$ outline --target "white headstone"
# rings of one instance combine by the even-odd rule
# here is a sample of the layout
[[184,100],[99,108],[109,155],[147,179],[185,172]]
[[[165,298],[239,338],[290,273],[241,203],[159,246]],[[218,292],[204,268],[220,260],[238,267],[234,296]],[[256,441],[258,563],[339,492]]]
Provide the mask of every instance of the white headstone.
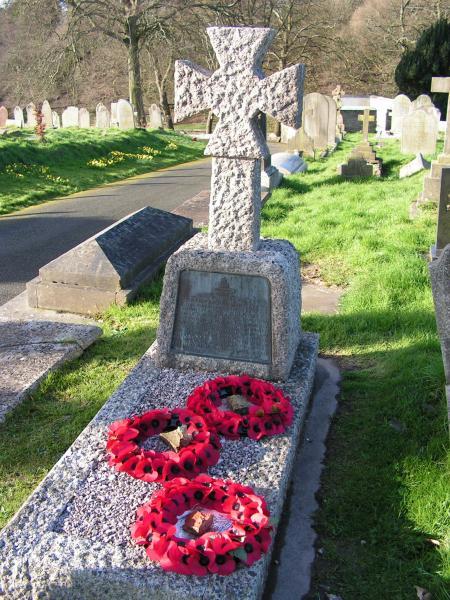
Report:
[[117,104],[117,115],[119,128],[123,130],[135,129],[134,113],[132,105],[126,100],[120,99]]
[[107,107],[101,102],[96,105],[96,128],[105,129],[109,129],[111,124],[110,121],[110,115]]
[[403,117],[402,121],[401,140],[401,152],[404,154],[433,154],[436,150],[436,144],[438,133],[438,121],[435,114],[422,109],[418,109]]
[[21,107],[17,106],[14,109],[14,114],[15,126],[19,128],[23,128],[24,126],[24,117],[23,110]]
[[433,103],[430,97],[426,94],[421,94],[412,102],[411,107],[411,111],[427,106],[433,106]]
[[6,108],[7,107],[1,106],[0,109],[0,128],[5,128],[7,123],[8,117],[8,112]]
[[163,117],[162,112],[160,108],[157,104],[152,104],[149,111],[150,128],[157,129],[163,129]]
[[85,108],[80,108],[79,111],[79,127],[82,128],[90,128],[90,115],[89,111]]
[[308,168],[308,164],[299,156],[298,152],[279,152],[271,155],[271,164],[278,169],[278,171],[284,175],[289,175],[295,173],[301,172],[305,172]]
[[37,123],[36,122],[36,109],[35,104],[31,102],[26,106],[27,120],[27,127],[35,127]]
[[113,102],[112,104],[111,102],[111,119],[110,117],[111,126],[118,126],[118,114],[117,110],[118,108],[118,104],[117,102]]
[[53,109],[52,114],[52,120],[53,128],[57,128],[57,129],[61,127],[61,120],[59,114],[55,111]]
[[79,127],[79,111],[78,107],[73,106],[69,106],[63,111],[62,116],[62,128],[71,127]]
[[400,135],[401,131],[401,127],[402,121],[404,116],[410,113],[411,109],[411,101],[405,94],[400,94],[395,97],[393,102],[391,124],[391,131],[396,135]]
[[42,103],[42,107],[41,111],[43,115],[43,123],[46,127],[48,129],[53,127],[52,110],[50,105],[48,101],[46,100]]

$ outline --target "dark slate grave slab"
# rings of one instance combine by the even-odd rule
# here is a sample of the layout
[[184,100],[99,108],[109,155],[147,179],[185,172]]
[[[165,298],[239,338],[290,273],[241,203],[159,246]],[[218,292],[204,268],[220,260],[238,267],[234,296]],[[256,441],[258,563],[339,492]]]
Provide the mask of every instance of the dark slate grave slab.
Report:
[[121,220],[80,244],[43,267],[39,270],[39,277],[29,283],[27,287],[30,306],[86,314],[97,313],[111,304],[124,304],[134,296],[141,285],[151,279],[159,268],[176,249],[194,234],[192,220],[185,217],[150,207],[146,207]]
[[441,344],[445,372],[447,401],[450,419],[450,244],[447,244],[438,259],[431,262],[429,266],[435,309],[437,326]]

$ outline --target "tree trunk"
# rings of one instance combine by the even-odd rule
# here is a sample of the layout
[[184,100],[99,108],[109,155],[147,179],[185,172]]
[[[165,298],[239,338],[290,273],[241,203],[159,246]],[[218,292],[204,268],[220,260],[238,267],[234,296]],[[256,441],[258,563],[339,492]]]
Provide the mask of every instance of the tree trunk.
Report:
[[167,90],[163,89],[160,95],[160,104],[166,120],[167,128],[174,131],[174,125],[173,120],[167,95]]
[[212,134],[213,122],[213,112],[211,111],[210,110],[207,117],[206,128],[206,134]]
[[128,64],[129,86],[129,93],[130,101],[137,113],[137,121],[139,127],[146,128],[146,120],[143,99],[142,82],[141,77],[140,58],[139,37],[137,33],[137,22],[136,17],[132,16],[127,19],[129,36],[127,45],[128,49]]

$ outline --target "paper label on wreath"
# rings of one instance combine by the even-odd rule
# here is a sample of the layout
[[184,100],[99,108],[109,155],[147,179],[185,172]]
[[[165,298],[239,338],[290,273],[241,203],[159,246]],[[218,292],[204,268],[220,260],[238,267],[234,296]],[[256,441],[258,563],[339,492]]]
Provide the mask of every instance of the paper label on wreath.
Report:
[[172,431],[163,432],[159,434],[161,439],[170,447],[176,452],[180,449],[190,444],[193,438],[192,434],[189,434],[185,425],[183,425]]
[[192,513],[199,512],[206,513],[212,515],[212,522],[207,531],[221,533],[227,531],[233,524],[225,514],[214,510],[209,510],[198,506],[185,512],[179,516],[176,524],[175,525],[176,531],[175,536],[182,539],[196,539],[198,535],[188,532],[184,529],[186,520]]
[[248,414],[248,408],[253,405],[243,396],[235,394],[237,395],[232,395],[227,397],[226,400],[231,410],[238,414]]

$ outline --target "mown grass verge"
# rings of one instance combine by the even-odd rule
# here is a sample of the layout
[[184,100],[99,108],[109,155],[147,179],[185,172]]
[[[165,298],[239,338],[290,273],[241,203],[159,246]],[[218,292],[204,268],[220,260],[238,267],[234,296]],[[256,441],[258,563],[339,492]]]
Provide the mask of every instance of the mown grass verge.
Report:
[[264,211],[264,235],[291,239],[301,253],[304,261],[316,265],[323,280],[346,287],[339,315],[307,315],[302,319],[305,329],[321,333],[321,352],[337,357],[343,369],[342,397],[329,441],[327,461],[316,522],[323,554],[318,555],[312,598],[325,598],[326,590],[347,600],[407,599],[416,597],[415,585],[430,590],[435,598],[450,599],[450,456],[443,383],[443,369],[425,257],[435,234],[436,208],[428,205],[417,220],[408,219],[409,206],[422,189],[424,172],[403,180],[398,179],[398,168],[412,158],[399,155],[398,142],[386,142],[379,154],[383,157],[386,176],[379,180],[345,182],[336,175],[336,167],[349,152],[352,137],[328,160],[314,162],[304,176],[291,177],[273,196]]
[[[434,235],[436,210],[428,206],[414,222],[408,218],[409,205],[422,188],[423,173],[405,180],[398,180],[398,168],[412,157],[400,156],[397,142],[386,142],[381,152],[386,174],[381,180],[345,182],[336,175],[336,165],[347,157],[356,136],[351,136],[332,157],[311,163],[307,174],[291,177],[275,192],[263,211],[263,235],[290,239],[301,252],[303,262],[316,264],[324,281],[346,287],[339,315],[304,314],[303,328],[321,333],[321,352],[336,357],[343,369],[342,394],[339,411],[333,423],[316,524],[323,552],[316,565],[312,598],[320,598],[324,589],[347,600],[409,599],[416,597],[415,585],[429,589],[437,599],[449,599],[450,565],[450,458],[443,389],[444,378],[425,257]],[[0,427],[0,526],[11,516],[121,381],[154,339],[157,328],[160,278],[130,307],[110,309],[103,317],[104,337],[79,358],[49,377],[29,401],[18,407]],[[437,539],[437,546],[427,540]]]
[[0,140],[0,214],[4,214],[54,198],[63,196],[104,184],[199,158],[203,153],[205,143],[193,141],[187,137],[166,131],[145,130],[122,131],[115,129],[105,130],[89,129],[61,129],[48,132],[44,142],[39,142],[30,130],[19,130]]

